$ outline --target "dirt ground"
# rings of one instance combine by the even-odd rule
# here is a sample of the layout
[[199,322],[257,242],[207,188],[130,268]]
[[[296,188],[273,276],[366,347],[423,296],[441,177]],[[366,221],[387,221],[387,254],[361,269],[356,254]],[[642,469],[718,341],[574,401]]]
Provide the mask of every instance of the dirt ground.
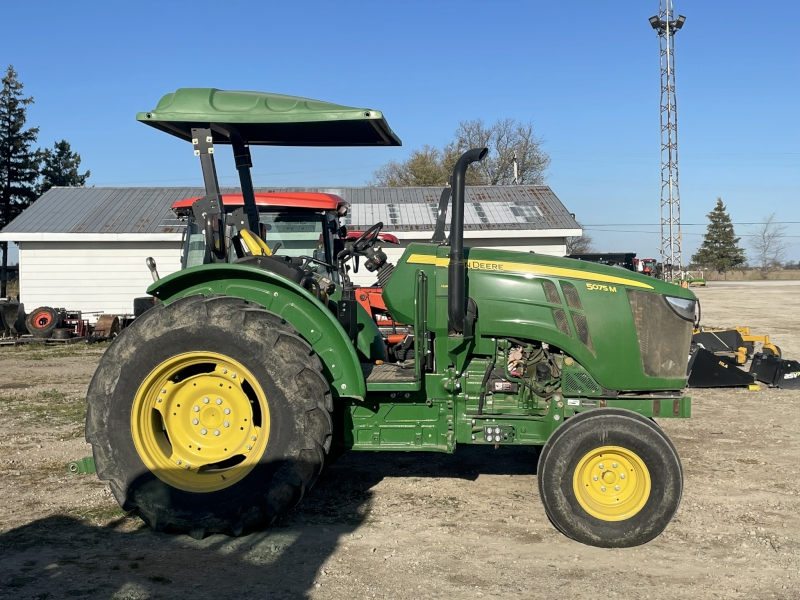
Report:
[[[529,449],[460,448],[455,455],[350,452],[328,469],[301,505],[267,531],[236,539],[215,535],[198,542],[187,536],[155,534],[118,508],[105,484],[92,475],[68,475],[64,465],[91,452],[83,440],[84,395],[103,347],[78,345],[64,348],[0,348],[0,598],[242,598],[382,599],[441,598],[701,598],[800,598],[800,391],[694,390],[692,419],[659,421],[678,448],[685,469],[685,493],[678,513],[663,535],[642,548],[603,551],[568,540],[549,525],[536,491],[535,454]],[[788,357],[800,358],[800,282],[714,282],[697,293],[703,304],[704,324],[717,326],[748,325],[757,333],[768,333]]]

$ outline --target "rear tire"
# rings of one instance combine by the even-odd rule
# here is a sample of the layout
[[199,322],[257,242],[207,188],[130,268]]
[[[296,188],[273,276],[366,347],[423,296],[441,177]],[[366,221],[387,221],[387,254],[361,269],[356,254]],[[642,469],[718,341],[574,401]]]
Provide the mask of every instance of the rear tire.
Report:
[[297,503],[316,480],[331,442],[331,395],[319,358],[287,322],[257,305],[236,298],[192,296],[147,311],[120,334],[105,353],[89,387],[86,438],[92,445],[98,476],[108,482],[122,509],[136,511],[154,530],[183,531],[198,538],[215,531],[235,536],[266,526]]
[[557,529],[576,541],[599,547],[631,547],[649,542],[665,529],[679,506],[683,487],[683,472],[676,450],[668,438],[655,423],[631,411],[610,408],[587,411],[571,418],[555,431],[543,448],[538,467],[538,487],[547,516]]

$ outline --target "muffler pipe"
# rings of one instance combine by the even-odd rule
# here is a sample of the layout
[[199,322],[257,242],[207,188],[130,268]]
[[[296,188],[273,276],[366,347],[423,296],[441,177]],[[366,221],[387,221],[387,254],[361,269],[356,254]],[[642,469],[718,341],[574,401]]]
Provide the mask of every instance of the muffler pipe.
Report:
[[488,147],[471,149],[462,154],[456,163],[453,173],[452,209],[450,233],[450,246],[448,282],[448,310],[449,334],[463,334],[464,328],[465,306],[465,272],[463,250],[463,238],[465,187],[465,177],[466,171],[470,164],[484,159],[488,153]]
[[151,273],[154,282],[158,282],[160,278],[157,269],[155,260],[151,257],[146,258],[146,264]]

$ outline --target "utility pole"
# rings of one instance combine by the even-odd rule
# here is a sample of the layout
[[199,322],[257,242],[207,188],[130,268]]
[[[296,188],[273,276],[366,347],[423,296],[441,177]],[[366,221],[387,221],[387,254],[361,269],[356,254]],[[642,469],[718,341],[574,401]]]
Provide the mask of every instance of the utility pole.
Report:
[[678,180],[678,157],[677,108],[675,86],[674,35],[684,24],[686,17],[682,15],[673,20],[673,0],[659,0],[659,14],[649,19],[651,26],[658,33],[660,44],[660,65],[661,87],[660,101],[661,173],[661,245],[662,277],[667,281],[673,281],[682,271],[682,235],[680,223],[680,198]]

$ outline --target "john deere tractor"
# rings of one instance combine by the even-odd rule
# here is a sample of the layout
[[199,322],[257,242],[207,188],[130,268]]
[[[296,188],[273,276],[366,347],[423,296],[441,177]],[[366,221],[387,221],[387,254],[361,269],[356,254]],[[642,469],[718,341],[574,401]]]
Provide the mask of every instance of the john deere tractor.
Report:
[[[237,535],[266,526],[301,499],[327,462],[341,450],[454,452],[459,444],[482,445],[490,452],[502,446],[541,446],[537,472],[539,491],[547,516],[564,535],[593,546],[624,547],[646,543],[663,531],[679,506],[684,478],[677,451],[653,418],[689,418],[691,400],[682,393],[697,301],[691,291],[633,272],[572,259],[463,246],[465,174],[471,164],[486,157],[486,148],[469,149],[455,164],[451,187],[443,192],[432,242],[410,244],[396,265],[389,265],[379,246],[381,222],[351,240],[338,222],[350,207],[332,195],[255,197],[250,174],[250,146],[400,146],[381,112],[268,93],[181,89],[163,97],[154,110],[137,115],[139,121],[191,143],[202,165],[206,194],[186,205],[187,235],[183,270],[155,282],[147,291],[159,301],[115,339],[104,355],[88,390],[87,434],[100,478],[108,481],[122,508],[136,511],[155,530],[186,532],[198,538],[213,532]],[[393,323],[403,323],[412,339],[401,360],[389,358],[383,333],[358,300],[346,266],[358,258],[375,274]],[[217,183],[214,150],[230,144],[241,180],[241,197],[224,202]],[[269,204],[302,207],[290,219],[262,208]]]

